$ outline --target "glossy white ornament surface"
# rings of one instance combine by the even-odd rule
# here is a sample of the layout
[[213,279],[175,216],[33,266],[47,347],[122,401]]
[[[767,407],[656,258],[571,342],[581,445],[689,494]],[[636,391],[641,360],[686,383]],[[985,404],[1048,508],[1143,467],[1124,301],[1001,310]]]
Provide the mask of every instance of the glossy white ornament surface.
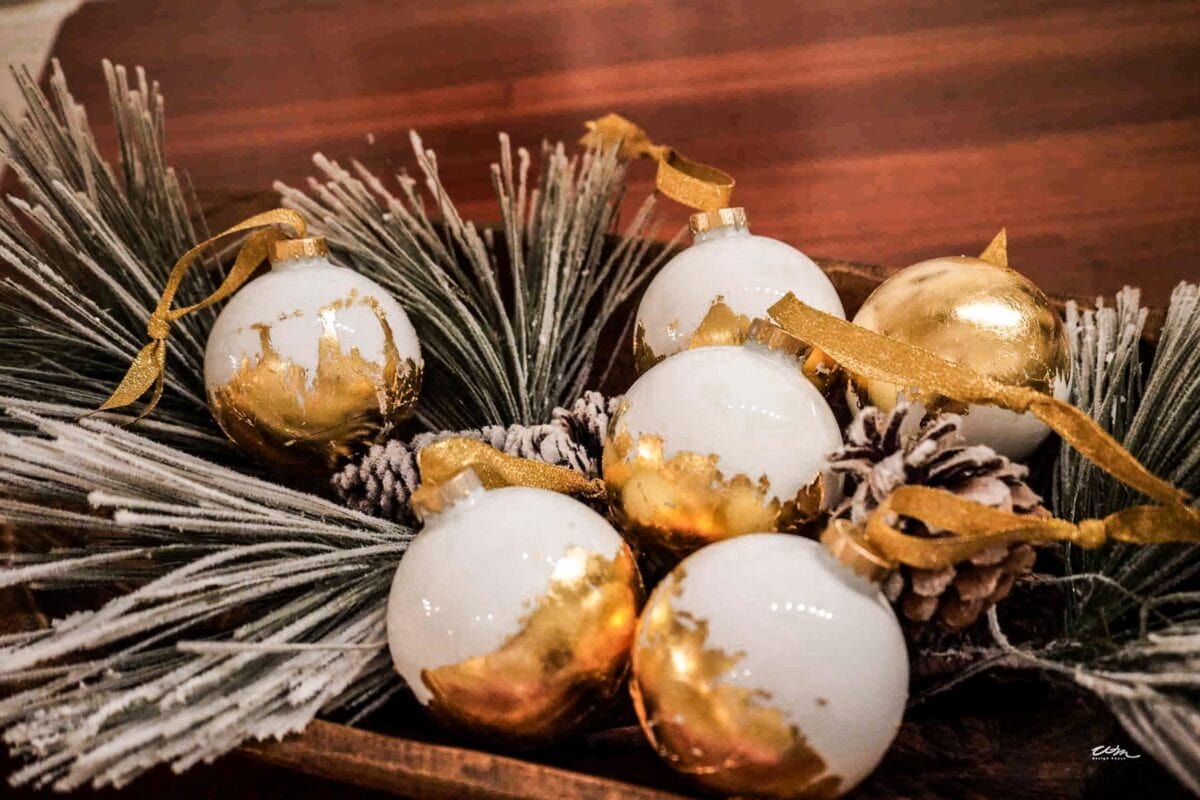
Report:
[[387,604],[387,635],[394,666],[418,699],[446,723],[478,733],[534,740],[553,738],[577,723],[597,701],[614,693],[624,675],[641,595],[641,584],[628,545],[604,517],[568,497],[540,489],[515,487],[484,491],[479,489],[429,519],[398,565]]
[[769,484],[767,496],[786,503],[824,471],[828,489],[837,483],[825,468],[825,455],[843,444],[835,416],[818,390],[804,377],[798,359],[752,345],[702,348],[681,353],[665,360],[640,377],[625,394],[625,404],[613,432],[627,432],[635,443],[641,436],[661,437],[664,460],[683,452],[716,455],[718,470],[727,478],[741,473],[755,481],[764,476]]
[[779,240],[751,234],[746,228],[721,227],[699,235],[695,244],[674,257],[649,284],[637,311],[636,327],[641,333],[641,344],[659,359],[689,348],[693,335],[716,301],[722,302],[747,325],[751,319],[767,317],[767,308],[790,291],[810,306],[845,319],[844,307],[830,280],[815,262],[799,250]]
[[[384,364],[386,336],[376,311],[380,312],[389,326],[393,342],[401,359],[410,359],[419,366],[423,363],[417,336],[407,314],[384,287],[353,270],[335,265],[323,257],[283,261],[239,290],[223,308],[211,330],[205,353],[205,385],[210,392],[230,381],[245,360],[256,361],[262,357],[260,326],[269,326],[271,344],[280,358],[304,369],[310,382],[316,379],[321,337],[332,329],[345,352],[355,347],[366,361]],[[345,307],[329,308],[333,302],[340,302]]]
[[[899,730],[907,698],[908,664],[905,641],[894,613],[875,585],[853,574],[813,541],[784,534],[752,534],[707,546],[685,559],[650,596],[633,647],[635,699],[641,694],[643,706],[638,712],[661,753],[679,769],[696,774],[702,783],[734,794],[757,793],[771,773],[771,756],[763,751],[762,715],[758,730],[739,730],[724,724],[750,710],[778,711],[789,726],[795,726],[796,748],[810,750],[824,763],[824,777],[837,777],[836,793],[848,792],[875,768]],[[706,764],[706,754],[693,749],[699,743],[710,748],[709,757],[726,747],[736,756],[720,764]],[[706,730],[681,730],[669,724],[679,720],[719,721]],[[724,664],[721,675],[705,675],[706,665]],[[678,683],[693,683],[692,693],[678,691]],[[692,703],[711,703],[712,708],[691,708]],[[686,741],[690,752],[672,751]],[[767,796],[784,796],[780,785]],[[760,784],[741,785],[751,775]],[[745,771],[729,768],[744,762]],[[670,720],[660,715],[678,711]],[[685,669],[680,659],[692,659]],[[654,654],[655,647],[671,652]]]

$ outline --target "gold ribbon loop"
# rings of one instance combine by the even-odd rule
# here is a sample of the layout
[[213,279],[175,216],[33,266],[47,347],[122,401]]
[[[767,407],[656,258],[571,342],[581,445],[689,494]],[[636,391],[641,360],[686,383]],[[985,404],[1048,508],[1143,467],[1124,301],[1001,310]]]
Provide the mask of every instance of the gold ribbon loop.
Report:
[[491,489],[512,486],[522,486],[542,489],[593,499],[604,497],[604,482],[599,479],[590,479],[571,469],[506,454],[480,441],[463,437],[455,437],[430,444],[418,452],[418,465],[422,481],[420,489],[433,488],[448,481],[466,469],[473,469],[485,488]]
[[[306,222],[298,212],[288,209],[274,209],[251,217],[200,243],[185,253],[176,263],[170,273],[157,306],[147,321],[147,334],[151,341],[137,355],[120,384],[109,398],[98,408],[99,412],[133,404],[153,387],[151,399],[136,419],[140,420],[152,412],[160,400],[163,392],[168,340],[171,325],[186,314],[222,301],[234,293],[266,258],[273,242],[289,237],[275,226],[289,226],[298,238],[306,234]],[[214,292],[202,301],[186,307],[172,309],[171,304],[187,272],[204,250],[226,236],[252,230],[256,231],[246,239],[226,277]]]
[[[1176,542],[1200,543],[1200,510],[1176,504],[1135,506],[1115,513],[1103,519],[1086,519],[1077,524],[1056,518],[1021,515],[992,508],[957,496],[945,490],[919,486],[906,486],[898,489],[885,499],[868,519],[863,532],[866,547],[888,561],[924,569],[939,569],[958,563],[987,548],[1021,542],[1043,543],[1061,541],[1092,549],[1111,541],[1141,544]],[[903,533],[896,526],[898,515],[918,520],[936,531],[950,532],[933,538]]]
[[584,146],[602,148],[620,144],[620,157],[630,160],[645,156],[657,161],[656,188],[663,194],[680,203],[701,211],[708,211],[728,207],[735,181],[730,175],[711,166],[690,160],[668,146],[653,143],[643,129],[619,115],[610,113],[602,118],[584,123],[589,131],[579,140]]
[[825,354],[853,374],[903,387],[920,400],[942,395],[958,402],[994,405],[1019,413],[1030,412],[1039,418],[1089,460],[1122,482],[1159,502],[1179,504],[1187,502],[1187,494],[1154,475],[1088,416],[1070,404],[1029,388],[1009,386],[982,375],[967,367],[947,360],[929,351],[882,335],[812,308],[790,293],[769,308],[769,314],[783,328]]

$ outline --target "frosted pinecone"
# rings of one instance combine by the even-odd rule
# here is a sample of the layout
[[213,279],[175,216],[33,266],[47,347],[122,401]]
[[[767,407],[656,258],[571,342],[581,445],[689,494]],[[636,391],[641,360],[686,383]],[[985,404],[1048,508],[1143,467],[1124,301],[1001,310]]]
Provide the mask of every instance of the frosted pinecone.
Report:
[[[1047,515],[1040,498],[1025,482],[1029,470],[983,445],[963,445],[958,433],[962,418],[954,414],[943,414],[924,423],[913,433],[910,406],[900,402],[890,414],[872,407],[862,410],[847,429],[846,444],[828,457],[834,472],[846,475],[845,498],[832,514],[862,524],[882,500],[902,485],[921,485],[944,489],[981,504],[1020,514]],[[924,570],[903,566],[885,581],[883,592],[905,618],[913,623],[937,622],[953,631],[973,624],[983,611],[1006,597],[1017,579],[1031,572],[1037,554],[1030,544],[1019,543],[1009,546],[997,546],[976,554],[968,561],[940,570]],[[915,521],[906,520],[906,532],[926,536],[937,535]]]
[[395,438],[373,446],[364,455],[348,464],[332,477],[331,483],[338,497],[350,508],[376,516],[408,524],[415,522],[409,507],[409,497],[420,482],[417,460],[418,450],[434,442],[453,437],[467,437],[482,441],[508,454],[566,467],[593,478],[599,474],[603,444],[609,418],[621,398],[606,398],[598,392],[587,392],[569,408],[555,408],[549,423],[534,425],[487,426],[477,429],[421,433],[406,442]]

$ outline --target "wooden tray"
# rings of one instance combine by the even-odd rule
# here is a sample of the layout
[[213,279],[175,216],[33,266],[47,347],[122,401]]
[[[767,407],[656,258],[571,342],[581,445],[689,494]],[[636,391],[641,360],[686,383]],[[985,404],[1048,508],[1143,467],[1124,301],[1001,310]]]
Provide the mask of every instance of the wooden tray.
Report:
[[[878,771],[850,796],[857,798],[906,797],[1125,797],[1153,786],[1160,797],[1180,791],[1170,777],[1149,758],[1123,764],[1090,761],[1090,747],[1115,741],[1136,750],[1101,704],[1068,684],[1049,685],[1032,675],[1010,677],[987,677],[909,714],[897,741]],[[367,788],[421,798],[632,798],[636,800],[662,800],[693,795],[696,789],[662,765],[645,741],[625,703],[610,727],[543,753],[497,755],[456,744],[423,722],[423,711],[408,698],[375,716],[364,729],[318,721],[301,734],[281,742],[248,745],[243,752],[263,761]],[[889,273],[882,267],[831,259],[817,259],[836,286],[850,315]],[[615,391],[633,380],[632,358],[621,356],[610,382]],[[1165,314],[1154,309],[1146,327],[1147,342],[1156,341]],[[389,726],[393,719],[409,720],[405,728]],[[1061,311],[1068,298],[1054,298]],[[610,342],[610,346],[628,348],[628,342]]]

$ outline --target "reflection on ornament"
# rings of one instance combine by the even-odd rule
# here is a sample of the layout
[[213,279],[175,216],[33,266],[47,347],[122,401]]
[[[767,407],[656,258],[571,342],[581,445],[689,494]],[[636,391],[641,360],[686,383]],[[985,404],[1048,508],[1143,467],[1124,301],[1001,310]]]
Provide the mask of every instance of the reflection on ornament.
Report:
[[907,658],[900,626],[876,587],[843,567],[811,540],[774,534],[755,534],[708,546],[687,558],[654,590],[640,620],[634,646],[631,692],[642,727],[653,746],[669,764],[711,790],[740,796],[832,798],[851,789],[875,767],[899,728],[907,693]]
[[[908,267],[885,281],[870,295],[854,319],[854,323],[893,338],[916,345],[1008,385],[1023,386],[1064,398],[1069,368],[1069,351],[1062,319],[1044,294],[1023,276],[1008,267],[1002,232],[983,254],[989,258],[939,257]],[[1034,417],[983,406],[962,407],[941,397],[912,397],[933,413],[948,410],[965,415],[961,432],[967,441],[986,444],[1011,459],[1025,459],[1048,434],[1048,429]],[[874,405],[886,411],[894,407],[903,387],[850,377],[850,399],[853,405]]]
[[844,318],[844,309],[831,282],[813,261],[796,249],[772,238],[750,234],[743,208],[727,208],[693,215],[690,221],[696,244],[675,256],[649,284],[637,311],[634,339],[635,364],[642,373],[664,358],[687,349],[712,345],[739,344],[745,339],[751,318],[766,316],[766,309],[789,291],[816,308]]
[[221,313],[211,331],[205,355],[205,379],[210,407],[218,424],[244,452],[287,474],[302,476],[327,472],[336,462],[413,413],[420,387],[422,364],[417,338],[404,312],[381,286],[356,273],[328,262],[322,239],[287,241],[288,250],[273,259],[274,269],[241,289]]
[[422,509],[445,508],[431,517],[398,566],[388,604],[388,639],[395,666],[421,703],[444,725],[500,744],[526,746],[546,743],[569,732],[616,692],[624,678],[643,589],[630,549],[606,520],[582,504],[549,491],[515,486],[485,492],[469,471],[439,489],[442,498]]
[[842,443],[839,428],[826,402],[801,371],[799,342],[776,326],[755,321],[744,347],[704,347],[672,356],[645,373],[626,393],[624,403],[610,422],[603,456],[603,473],[614,517],[638,545],[663,555],[682,555],[712,541],[761,530],[794,530],[813,520],[837,496],[839,483],[824,473],[824,456]]

